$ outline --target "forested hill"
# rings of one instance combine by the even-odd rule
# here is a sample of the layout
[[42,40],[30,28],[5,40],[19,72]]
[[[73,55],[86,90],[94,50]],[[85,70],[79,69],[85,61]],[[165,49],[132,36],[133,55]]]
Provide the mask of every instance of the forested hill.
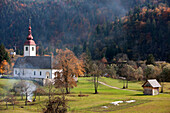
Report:
[[100,25],[97,26],[93,37],[89,41],[89,46],[93,59],[100,59],[104,57],[104,56],[110,61],[114,59],[112,58],[118,54],[118,53],[122,53],[127,54],[130,59],[135,60],[145,60],[149,54],[153,54],[153,55],[156,59],[157,60],[163,60],[170,61],[170,8],[168,7],[164,4],[159,4],[158,6],[148,5],[149,6],[140,7],[136,7],[132,10],[130,10],[128,14],[125,16],[121,18],[117,18],[113,23],[107,23]]
[[[93,56],[93,59],[99,59],[104,56],[111,60],[114,55],[122,50],[127,53],[127,51],[132,51],[134,48],[133,52],[128,52],[128,55],[132,58],[137,58],[132,54],[136,51],[141,51],[146,54],[150,53],[150,51],[145,53],[145,49],[139,49],[137,46],[133,47],[133,40],[131,43],[132,46],[126,44],[124,40],[122,42],[122,37],[127,40],[131,39],[133,32],[138,33],[135,31],[127,31],[132,29],[129,27],[135,27],[135,24],[133,23],[122,22],[123,27],[119,27],[111,30],[118,19],[116,18],[121,18],[126,15],[130,17],[136,17],[133,15],[129,16],[128,12],[138,6],[141,8],[145,6],[151,6],[158,7],[158,4],[163,3],[169,5],[169,0],[87,0],[26,0],[0,0],[0,43],[4,43],[7,48],[12,48],[16,44],[18,50],[23,48],[23,44],[26,39],[28,32],[28,19],[31,18],[32,22],[32,30],[34,39],[39,47],[38,48],[38,53],[41,54],[48,53],[52,51],[54,52],[56,48],[63,48],[67,47],[73,50],[77,55],[80,54],[88,48]],[[96,30],[103,26],[107,26],[107,32],[102,35],[102,31],[96,35]],[[106,37],[111,37],[111,41],[113,41],[114,46],[106,43]],[[105,41],[97,47],[101,47],[96,50],[94,44],[97,44],[97,41]],[[143,32],[142,36],[145,38],[147,32]],[[119,48],[111,51],[112,46],[113,47]],[[163,45],[168,42],[158,42]],[[165,59],[165,55],[162,55],[161,59]],[[111,32],[116,32],[117,35],[112,34]],[[114,53],[110,56],[109,51]],[[153,46],[157,48],[158,43]],[[162,47],[159,51],[166,48]],[[155,23],[163,25],[166,24],[159,23]],[[137,34],[134,34],[134,37],[137,37]],[[158,29],[155,30],[156,34]],[[97,39],[98,36],[101,39]],[[136,41],[139,38],[135,38]],[[126,50],[123,48],[128,48]],[[158,54],[157,52],[153,54]],[[157,22],[157,19],[154,20]],[[156,36],[157,34],[153,35]],[[129,34],[126,33],[129,32]],[[96,53],[93,52],[96,51]]]
[[[35,40],[38,44],[42,44],[46,46],[50,44],[51,45],[56,47],[67,46],[73,46],[73,44],[80,44],[84,41],[86,41],[90,34],[93,30],[97,24],[101,24],[107,21],[113,21],[115,18],[115,16],[124,16],[125,14],[135,2],[130,2],[132,3],[127,2],[125,3],[120,0],[88,0],[90,1],[84,0],[54,0],[56,1],[50,0],[1,0],[0,7],[0,11],[1,15],[0,16],[0,30],[1,42],[10,47],[14,46],[14,42],[18,45],[22,45],[24,42],[22,41],[26,39],[28,29],[28,20],[31,16],[32,21],[32,25],[33,35]],[[131,0],[134,1],[136,0]]]

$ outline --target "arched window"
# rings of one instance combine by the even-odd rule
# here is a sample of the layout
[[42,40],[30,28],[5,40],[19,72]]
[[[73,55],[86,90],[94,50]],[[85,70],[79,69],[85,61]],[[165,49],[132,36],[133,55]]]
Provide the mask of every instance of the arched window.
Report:
[[32,51],[34,51],[34,47],[32,47]]
[[28,47],[26,47],[25,50],[28,51]]
[[48,72],[46,72],[46,78],[49,78],[50,77],[50,73]]

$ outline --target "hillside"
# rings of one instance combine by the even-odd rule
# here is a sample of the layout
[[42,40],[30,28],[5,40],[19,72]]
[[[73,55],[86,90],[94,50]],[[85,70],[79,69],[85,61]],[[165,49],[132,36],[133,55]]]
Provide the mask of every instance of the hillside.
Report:
[[[42,55],[43,54],[48,54],[51,52],[55,52],[55,48],[63,48],[67,47],[73,50],[77,55],[81,54],[89,43],[88,42],[92,40],[96,40],[95,35],[97,25],[102,25],[106,23],[111,23],[116,20],[117,16],[119,18],[129,14],[127,13],[136,6],[142,7],[147,6],[150,4],[156,7],[161,3],[165,3],[169,5],[169,0],[129,0],[131,1],[123,0],[91,0],[87,2],[86,0],[74,1],[76,0],[29,0],[31,1],[23,0],[1,0],[0,5],[0,11],[1,15],[0,16],[0,43],[4,43],[7,48],[12,48],[16,43],[17,47],[18,53],[22,54],[23,44],[26,39],[27,34],[28,30],[28,19],[31,18],[32,20],[32,30],[34,39],[38,46],[38,53]],[[108,56],[110,55],[103,54],[102,48],[98,50],[102,55],[99,56],[93,53],[93,48],[89,47],[94,59],[100,59],[104,55]],[[117,38],[120,45],[124,44],[121,39]],[[160,59],[167,60],[164,56]],[[126,40],[129,37],[125,35]],[[106,52],[106,47],[103,51]],[[117,32],[122,31],[119,29]],[[112,57],[114,55],[109,56]]]

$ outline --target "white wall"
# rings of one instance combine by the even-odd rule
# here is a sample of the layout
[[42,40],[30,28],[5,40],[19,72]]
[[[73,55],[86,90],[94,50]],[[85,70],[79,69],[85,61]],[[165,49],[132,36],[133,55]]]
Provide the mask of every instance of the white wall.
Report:
[[[52,78],[51,71],[52,73],[51,69],[28,69],[14,68],[14,72],[13,73],[14,77],[29,78],[43,78],[41,79],[46,78],[46,73],[49,72],[50,76],[49,75],[50,80]],[[34,72],[35,70],[36,74],[34,76]],[[40,76],[40,72],[41,70],[41,74]],[[17,70],[17,74],[16,72]]]
[[[24,56],[36,56],[36,45],[24,45]],[[26,47],[28,47],[28,51],[26,51]],[[34,51],[32,51],[32,47],[34,47]]]
[[158,95],[159,93],[159,88],[157,89],[153,89],[152,95]]

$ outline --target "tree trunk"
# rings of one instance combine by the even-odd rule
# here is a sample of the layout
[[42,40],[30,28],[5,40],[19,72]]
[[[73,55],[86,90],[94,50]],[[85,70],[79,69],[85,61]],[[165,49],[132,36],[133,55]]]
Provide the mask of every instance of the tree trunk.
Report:
[[162,80],[161,87],[161,93],[163,93],[163,90],[164,84]]
[[123,79],[123,89],[125,89],[125,81]]
[[23,100],[23,92],[22,87],[20,87],[21,89],[20,88],[21,94],[21,100]]
[[27,96],[28,96],[26,91],[26,97],[25,106],[27,106]]
[[35,93],[35,99],[36,101],[37,92],[36,90]]
[[69,90],[67,86],[66,89],[66,94],[69,94]]
[[14,101],[13,103],[13,111],[14,109]]
[[48,93],[49,98],[49,102],[51,102],[51,86],[50,85],[52,84],[49,84],[49,95]]
[[128,79],[126,82],[126,88],[128,88]]
[[7,102],[9,101],[6,101],[6,109],[8,109],[8,103]]
[[97,83],[95,74],[94,76],[93,74],[94,78],[94,82],[95,94],[98,94],[97,87]]
[[68,87],[69,89],[68,84],[68,78],[66,76],[65,79],[66,87],[65,85],[66,90],[66,94],[69,94],[70,93]]
[[97,88],[95,88],[95,94],[98,94]]
[[21,100],[23,100],[23,93],[21,93]]

